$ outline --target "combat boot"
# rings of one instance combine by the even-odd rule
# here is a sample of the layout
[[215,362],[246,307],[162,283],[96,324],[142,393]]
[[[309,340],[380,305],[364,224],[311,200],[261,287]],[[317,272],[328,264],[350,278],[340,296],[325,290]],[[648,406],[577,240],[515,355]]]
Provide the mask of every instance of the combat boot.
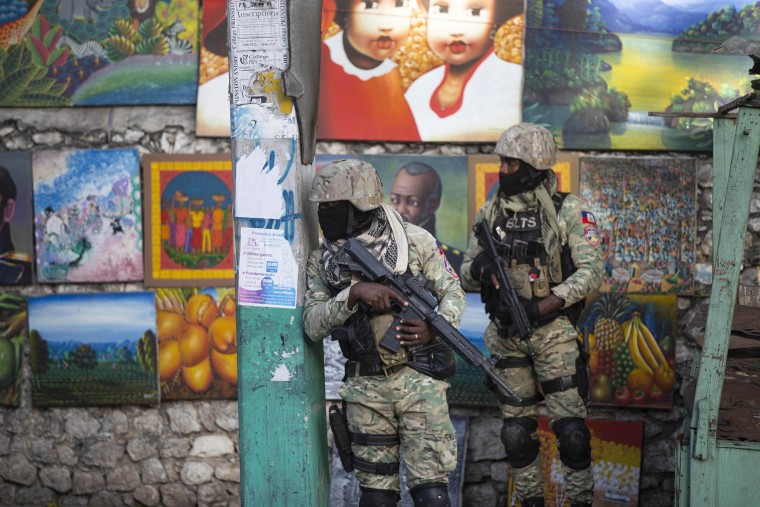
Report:
[[521,500],[522,507],[544,507],[545,505],[543,497],[532,497]]

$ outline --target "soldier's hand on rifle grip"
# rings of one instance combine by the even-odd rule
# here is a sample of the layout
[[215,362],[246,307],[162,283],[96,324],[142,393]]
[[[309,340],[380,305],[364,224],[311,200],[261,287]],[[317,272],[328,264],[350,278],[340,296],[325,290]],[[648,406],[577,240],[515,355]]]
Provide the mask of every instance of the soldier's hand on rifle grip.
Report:
[[353,310],[357,302],[361,301],[374,313],[382,313],[390,311],[394,302],[404,307],[409,304],[391,289],[382,284],[367,282],[359,282],[351,286],[347,303],[349,309]]
[[473,261],[470,268],[470,273],[473,279],[482,281],[488,279],[489,277],[493,279],[491,264],[493,263],[487,253],[483,251],[476,256]]
[[428,342],[433,339],[434,335],[429,328],[426,322],[422,320],[408,319],[410,320],[401,320],[400,325],[396,327],[397,334],[396,337],[403,346],[411,346],[420,345]]

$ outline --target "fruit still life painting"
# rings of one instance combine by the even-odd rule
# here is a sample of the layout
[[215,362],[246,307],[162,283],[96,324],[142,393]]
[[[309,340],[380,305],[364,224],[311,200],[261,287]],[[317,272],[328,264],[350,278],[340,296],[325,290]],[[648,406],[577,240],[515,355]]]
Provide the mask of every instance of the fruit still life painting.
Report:
[[664,296],[626,295],[606,293],[593,298],[587,306],[579,322],[580,337],[587,343],[589,352],[589,367],[591,375],[590,395],[594,405],[619,406],[628,406],[669,409],[672,405],[674,386],[674,370],[676,319],[676,296]]

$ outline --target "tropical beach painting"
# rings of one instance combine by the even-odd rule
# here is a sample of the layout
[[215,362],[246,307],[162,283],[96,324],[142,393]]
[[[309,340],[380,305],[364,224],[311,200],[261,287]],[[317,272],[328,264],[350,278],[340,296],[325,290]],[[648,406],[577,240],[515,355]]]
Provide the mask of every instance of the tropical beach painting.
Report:
[[685,0],[564,0],[527,0],[524,76],[523,120],[547,125],[563,149],[580,149],[710,151],[712,147],[712,124],[710,118],[662,117],[650,116],[648,112],[697,113],[715,112],[719,106],[750,92],[750,59],[747,55],[712,51],[733,35],[756,39],[760,26],[760,3],[731,0],[704,2]]
[[198,62],[198,2],[193,0],[0,0],[0,107],[51,107],[93,105],[160,104],[194,104],[196,99]]
[[84,150],[72,152],[48,151],[34,152],[33,167],[37,277],[40,282],[93,282],[138,281],[143,279],[141,198],[138,155],[135,149],[115,150]]
[[157,367],[156,315],[153,292],[73,294],[35,297],[28,299],[33,403],[34,407],[134,404],[156,404],[159,399]]

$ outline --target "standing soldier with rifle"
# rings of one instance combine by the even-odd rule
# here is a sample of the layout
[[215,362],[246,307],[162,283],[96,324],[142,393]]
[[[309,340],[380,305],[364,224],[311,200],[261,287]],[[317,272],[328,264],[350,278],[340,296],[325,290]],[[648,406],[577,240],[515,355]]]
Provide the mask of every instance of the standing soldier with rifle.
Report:
[[430,282],[430,290],[438,302],[437,313],[457,327],[465,305],[465,297],[457,277],[431,234],[403,220],[395,210],[384,204],[382,183],[373,166],[358,160],[340,160],[325,166],[313,180],[309,198],[318,203],[318,219],[324,238],[321,247],[312,253],[307,264],[308,286],[304,308],[304,330],[311,339],[320,340],[329,335],[338,342],[347,360],[344,383],[338,392],[344,401],[343,411],[331,406],[330,421],[344,466],[348,471],[354,469],[362,491],[359,507],[389,507],[397,505],[399,498],[399,450],[403,455],[407,469],[407,483],[416,506],[450,507],[447,489],[448,475],[456,466],[456,439],[446,400],[447,378],[455,372],[454,354],[422,319],[401,320],[395,330],[396,346],[389,348],[380,344],[394,320],[393,308],[406,308],[409,302],[385,284],[364,281],[343,263],[340,249],[353,237],[394,275],[421,274]]
[[544,491],[537,435],[537,402],[544,396],[552,430],[556,434],[568,496],[573,507],[590,506],[593,498],[590,433],[585,423],[588,376],[584,350],[578,345],[575,321],[585,297],[600,286],[602,265],[595,219],[578,197],[559,193],[557,177],[551,169],[556,162],[557,149],[551,132],[537,125],[526,123],[508,128],[496,143],[495,152],[501,159],[498,191],[486,202],[477,215],[475,230],[461,268],[462,284],[466,290],[480,290],[491,322],[484,335],[487,348],[499,360],[494,364],[524,402],[519,403],[507,398],[502,400],[503,427],[501,435],[509,463],[514,468],[516,491],[523,507],[544,506]]

